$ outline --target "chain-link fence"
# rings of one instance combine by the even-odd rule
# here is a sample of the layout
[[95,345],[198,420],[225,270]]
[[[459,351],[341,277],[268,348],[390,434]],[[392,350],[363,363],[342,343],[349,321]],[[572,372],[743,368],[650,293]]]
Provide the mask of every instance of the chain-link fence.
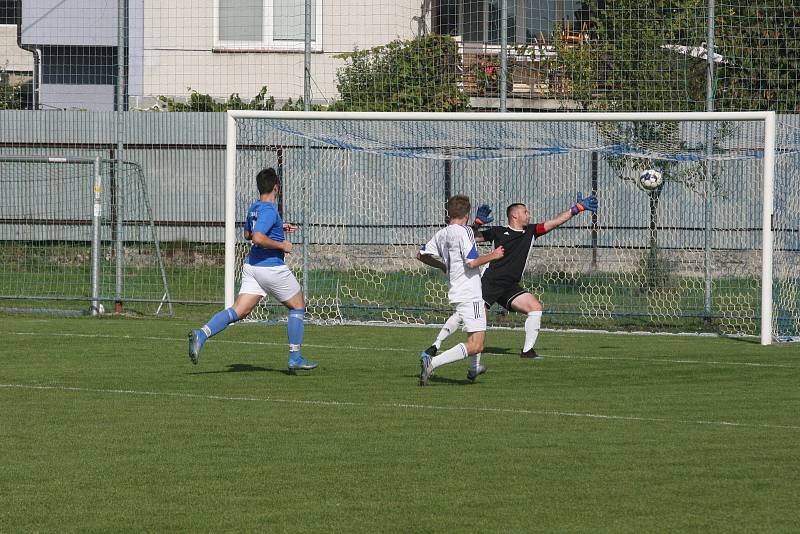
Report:
[[[224,123],[221,111],[232,109],[366,111],[705,111],[772,110],[781,112],[784,146],[780,147],[779,180],[796,173],[797,113],[800,102],[798,73],[800,9],[792,0],[769,0],[755,4],[737,0],[684,2],[616,0],[395,0],[390,2],[355,0],[83,0],[0,0],[0,157],[98,158],[140,166],[172,296],[178,302],[222,302]],[[592,167],[617,173],[602,157],[595,164],[589,152],[565,167],[590,189]],[[784,291],[785,308],[797,307],[795,293]],[[557,188],[559,176],[539,178]],[[14,168],[5,166],[10,180],[16,179]],[[793,250],[797,240],[787,239],[786,248]],[[284,152],[275,147],[276,166]],[[17,220],[0,212],[0,219]]]
[[227,0],[160,1],[144,0],[99,1],[8,0],[0,3],[0,99],[4,108],[42,109],[211,111],[226,107],[316,107],[357,110],[467,110],[618,109],[644,111],[663,110],[771,110],[793,113],[800,107],[797,60],[800,55],[800,7],[792,0],[769,0],[755,3],[738,0],[692,0],[684,2],[623,0],[409,0],[366,2],[359,0]]

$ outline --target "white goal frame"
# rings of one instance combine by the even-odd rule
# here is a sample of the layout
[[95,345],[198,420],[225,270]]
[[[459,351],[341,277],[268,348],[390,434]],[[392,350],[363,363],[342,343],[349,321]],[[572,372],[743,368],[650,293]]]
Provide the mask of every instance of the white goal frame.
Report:
[[774,209],[774,191],[776,136],[776,115],[774,111],[758,112],[627,112],[617,113],[595,112],[535,113],[486,113],[386,112],[315,112],[232,110],[227,112],[226,125],[225,218],[225,259],[224,300],[226,308],[233,305],[235,288],[235,259],[236,229],[235,182],[237,143],[236,119],[327,120],[337,121],[354,120],[398,121],[560,121],[582,121],[586,122],[609,121],[759,121],[764,123],[762,238],[762,273],[760,341],[762,345],[772,344],[773,301],[773,242],[772,221]]

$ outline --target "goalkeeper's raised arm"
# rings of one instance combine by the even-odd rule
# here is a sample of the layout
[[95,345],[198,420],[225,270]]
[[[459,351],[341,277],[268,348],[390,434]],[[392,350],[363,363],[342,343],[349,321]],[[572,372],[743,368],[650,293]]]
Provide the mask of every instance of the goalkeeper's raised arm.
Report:
[[546,233],[560,226],[575,216],[584,211],[596,212],[598,208],[598,203],[597,198],[593,195],[583,197],[581,192],[578,192],[575,204],[567,210],[559,214],[551,219],[541,223],[544,233]]

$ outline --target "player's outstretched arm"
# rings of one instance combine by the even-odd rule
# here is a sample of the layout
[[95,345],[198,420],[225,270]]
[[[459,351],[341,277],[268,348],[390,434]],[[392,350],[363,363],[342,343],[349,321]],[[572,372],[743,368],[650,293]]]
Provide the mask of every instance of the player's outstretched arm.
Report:
[[598,203],[597,199],[593,194],[583,198],[581,191],[577,195],[576,203],[570,208],[559,214],[555,217],[543,223],[545,232],[548,232],[560,226],[571,219],[574,216],[584,211],[596,212],[598,208]]
[[504,255],[504,248],[501,246],[499,246],[490,253],[485,255],[480,256],[477,258],[466,262],[466,265],[471,268],[476,268],[481,266],[492,261],[502,258]]
[[446,273],[446,267],[444,263],[436,257],[430,254],[423,254],[420,252],[418,252],[416,258],[421,262],[425,264],[436,268],[441,270]]

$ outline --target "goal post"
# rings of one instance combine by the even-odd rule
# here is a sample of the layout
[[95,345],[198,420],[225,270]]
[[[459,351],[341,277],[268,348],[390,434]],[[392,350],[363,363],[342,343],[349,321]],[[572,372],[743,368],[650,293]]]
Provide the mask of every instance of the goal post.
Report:
[[764,134],[763,183],[762,232],[762,283],[760,340],[762,345],[768,345],[772,343],[773,315],[773,231],[774,199],[775,165],[776,139],[776,118],[774,112],[765,112],[763,119],[765,123]]
[[[599,216],[580,220],[541,239],[532,250],[524,281],[555,317],[576,315],[581,325],[615,328],[617,319],[641,317],[654,330],[681,330],[684,318],[702,319],[711,324],[698,328],[730,334],[757,334],[762,344],[770,344],[774,336],[773,297],[773,219],[777,137],[775,112],[487,113],[391,113],[227,111],[225,211],[225,305],[233,305],[239,267],[246,247],[240,235],[242,205],[256,199],[254,177],[259,167],[274,166],[285,176],[284,203],[300,207],[289,211],[311,213],[299,235],[301,253],[320,269],[306,298],[325,310],[318,318],[333,321],[353,319],[342,309],[373,308],[380,322],[440,323],[444,303],[440,282],[402,258],[413,257],[414,243],[443,224],[444,194],[469,193],[474,205],[489,200],[500,223],[508,202],[534,202],[533,217],[544,221],[574,201],[574,190],[594,191],[600,200]],[[651,166],[666,168],[663,190],[648,193],[636,188],[638,172]],[[416,302],[392,303],[383,286],[406,274],[419,280],[399,282],[404,297],[422,287]],[[363,213],[370,202],[386,203],[387,213],[403,208],[402,222],[381,221],[378,212]],[[602,160],[599,178],[584,164],[593,154]],[[359,253],[376,254],[376,265],[355,265]],[[714,234],[705,246],[695,238],[704,231]],[[715,209],[703,226],[702,208]],[[638,321],[625,319],[623,328],[638,328]],[[751,276],[751,262],[758,261],[759,273]],[[325,297],[315,294],[315,285],[325,288]],[[711,290],[717,311],[710,316]],[[532,260],[539,254],[547,257],[542,265]],[[415,221],[415,194],[421,211]],[[323,284],[316,283],[321,275],[332,277]],[[370,320],[369,314],[351,314],[357,318]],[[292,267],[304,276],[303,263]],[[339,276],[338,269],[349,270],[351,275]],[[439,305],[438,316],[428,308]],[[628,208],[637,213],[626,218]]]

